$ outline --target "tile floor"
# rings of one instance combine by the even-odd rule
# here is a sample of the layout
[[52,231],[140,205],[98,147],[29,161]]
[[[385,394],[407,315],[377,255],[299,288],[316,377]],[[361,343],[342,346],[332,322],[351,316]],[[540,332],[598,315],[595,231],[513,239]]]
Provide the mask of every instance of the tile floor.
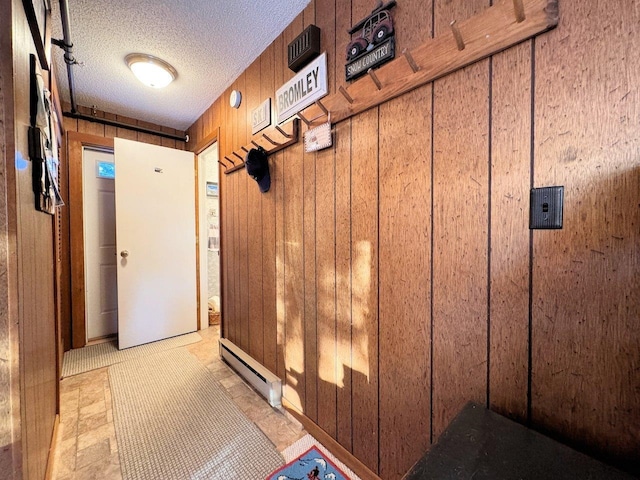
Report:
[[[61,381],[61,411],[53,478],[58,480],[83,479],[122,479],[114,427],[107,367],[79,375],[66,378]],[[186,347],[197,359],[211,371],[214,377],[228,392],[240,409],[261,429],[280,452],[306,434],[300,424],[289,415],[272,408],[260,395],[256,393],[219,358],[218,352],[219,326],[212,326],[199,332],[204,340]]]

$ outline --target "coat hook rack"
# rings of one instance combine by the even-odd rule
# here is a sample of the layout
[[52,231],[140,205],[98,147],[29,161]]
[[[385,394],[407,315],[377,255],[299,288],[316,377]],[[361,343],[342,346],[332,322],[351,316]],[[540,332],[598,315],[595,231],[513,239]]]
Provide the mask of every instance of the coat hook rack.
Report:
[[[238,149],[233,151],[231,156],[237,157],[241,162],[234,162],[227,156],[223,157],[234,165],[229,168],[225,165],[226,170],[223,173],[228,174],[244,169],[244,159],[248,151],[252,148],[262,148],[270,155],[279,151],[293,144],[298,142],[300,133],[300,120],[295,118],[283,126],[274,126],[267,130],[268,134],[263,132],[259,137],[250,140],[249,144],[240,146]],[[270,145],[265,147],[258,142],[263,137]],[[281,143],[273,139],[280,138],[275,135],[280,135],[287,140]]]
[[515,15],[517,23],[521,23],[522,22],[526,19],[524,6],[522,0],[513,0]]
[[465,43],[459,28],[456,23],[456,20],[453,20],[450,24],[457,46],[458,50],[461,51],[465,49]]
[[416,63],[411,54],[407,49],[403,49],[403,55],[413,72],[414,73],[416,73],[420,68]]
[[373,69],[369,69],[367,72],[368,74],[371,78],[376,86],[378,90],[381,90],[382,89],[382,85],[375,72]]

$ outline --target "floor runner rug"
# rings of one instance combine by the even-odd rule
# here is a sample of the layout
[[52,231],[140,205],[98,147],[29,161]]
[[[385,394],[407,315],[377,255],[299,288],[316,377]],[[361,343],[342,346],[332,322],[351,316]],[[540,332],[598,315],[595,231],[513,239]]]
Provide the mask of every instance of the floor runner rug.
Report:
[[122,350],[118,350],[116,340],[72,350],[65,352],[63,358],[62,377],[64,378],[136,358],[143,357],[158,352],[198,342],[203,338],[197,333],[194,332]]
[[284,464],[283,458],[262,431],[243,414],[206,368],[183,347],[110,366],[109,373],[113,402],[114,422],[121,466],[124,480],[237,479],[263,479],[275,469]]

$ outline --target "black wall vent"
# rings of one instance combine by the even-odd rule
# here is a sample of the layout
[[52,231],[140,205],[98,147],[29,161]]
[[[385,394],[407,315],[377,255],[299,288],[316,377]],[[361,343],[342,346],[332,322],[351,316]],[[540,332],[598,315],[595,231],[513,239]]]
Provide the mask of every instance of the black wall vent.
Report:
[[297,72],[305,65],[320,54],[320,29],[314,25],[309,25],[305,30],[288,45],[288,66],[292,71]]

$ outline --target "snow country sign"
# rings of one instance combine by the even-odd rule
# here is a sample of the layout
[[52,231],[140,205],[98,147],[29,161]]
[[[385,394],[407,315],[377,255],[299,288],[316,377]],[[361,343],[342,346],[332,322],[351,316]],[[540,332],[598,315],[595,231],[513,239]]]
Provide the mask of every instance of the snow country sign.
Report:
[[278,125],[323,97],[328,94],[327,72],[326,53],[323,53],[308,65],[295,76],[276,91],[277,119]]

